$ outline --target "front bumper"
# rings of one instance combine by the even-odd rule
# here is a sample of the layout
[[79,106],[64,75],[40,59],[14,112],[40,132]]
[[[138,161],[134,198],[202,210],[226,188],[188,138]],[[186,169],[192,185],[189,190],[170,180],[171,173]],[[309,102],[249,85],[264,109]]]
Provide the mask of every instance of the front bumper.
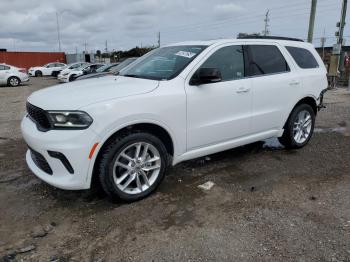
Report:
[[21,76],[21,82],[28,82],[30,78],[29,75],[25,74],[27,75]]
[[[30,149],[26,154],[26,161],[28,166],[35,175],[49,184],[62,189],[73,190],[90,189],[89,171],[92,164],[88,157],[93,144],[98,142],[98,136],[91,129],[81,130],[53,130],[46,132],[42,132],[38,130],[35,124],[28,116],[23,118],[21,125],[22,134],[25,141]],[[42,155],[45,159],[52,170],[52,174],[47,173],[35,163],[35,162],[30,150]],[[74,170],[73,174],[70,172],[61,160],[51,154],[49,151],[58,152],[64,155]]]
[[59,83],[60,82],[66,83],[69,82],[69,76],[68,75],[62,76],[64,75],[58,75],[57,80],[58,78]]

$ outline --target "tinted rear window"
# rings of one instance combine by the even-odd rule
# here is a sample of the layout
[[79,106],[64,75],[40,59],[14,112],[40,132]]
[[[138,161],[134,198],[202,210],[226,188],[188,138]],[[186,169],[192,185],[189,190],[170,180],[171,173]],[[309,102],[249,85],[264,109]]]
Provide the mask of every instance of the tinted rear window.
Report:
[[300,67],[304,69],[316,68],[320,67],[319,66],[315,58],[311,52],[309,50],[302,48],[287,46],[286,48],[293,58],[298,65]]
[[279,73],[286,72],[290,70],[288,65],[286,61],[281,53],[277,47],[273,45],[249,45],[250,55],[250,75],[253,76]]

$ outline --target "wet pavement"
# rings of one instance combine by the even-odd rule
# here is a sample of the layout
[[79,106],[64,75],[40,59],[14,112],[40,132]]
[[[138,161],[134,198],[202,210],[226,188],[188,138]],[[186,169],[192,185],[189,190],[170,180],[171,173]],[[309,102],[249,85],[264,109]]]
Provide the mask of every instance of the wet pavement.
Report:
[[[130,204],[118,202],[112,203],[101,192],[77,191],[63,191],[47,185],[32,174],[25,165],[24,156],[26,147],[21,137],[19,128],[20,120],[24,114],[26,97],[33,91],[55,83],[54,79],[32,78],[29,85],[16,88],[0,88],[0,261],[299,261],[350,261],[350,94],[342,89],[326,93],[327,109],[319,113],[314,136],[308,146],[300,150],[285,150],[276,139],[271,139],[180,164],[172,168],[157,192],[144,200]],[[209,190],[197,187],[209,181],[213,183]]]

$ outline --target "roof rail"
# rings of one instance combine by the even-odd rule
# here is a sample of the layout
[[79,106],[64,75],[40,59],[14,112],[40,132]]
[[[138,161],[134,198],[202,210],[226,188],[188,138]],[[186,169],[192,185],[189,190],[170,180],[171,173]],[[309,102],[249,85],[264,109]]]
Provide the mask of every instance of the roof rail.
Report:
[[247,35],[245,36],[240,36],[236,38],[239,39],[263,39],[280,40],[287,40],[292,41],[305,42],[301,39],[287,37],[273,36],[261,36],[251,35]]

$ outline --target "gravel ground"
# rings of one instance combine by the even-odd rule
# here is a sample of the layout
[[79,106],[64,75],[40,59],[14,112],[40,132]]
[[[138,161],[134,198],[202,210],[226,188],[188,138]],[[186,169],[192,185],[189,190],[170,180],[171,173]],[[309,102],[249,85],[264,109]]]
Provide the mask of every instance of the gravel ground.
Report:
[[[318,114],[316,131],[310,145],[300,150],[286,151],[274,140],[254,144],[183,163],[172,168],[157,192],[146,199],[132,204],[112,203],[104,195],[81,191],[76,192],[59,190],[47,185],[35,177],[26,166],[24,158],[26,147],[21,137],[19,126],[25,111],[25,99],[33,91],[57,83],[53,78],[32,78],[29,84],[18,88],[0,88],[0,261],[241,261],[350,261],[350,94],[344,88],[328,92],[326,96],[327,109]],[[210,180],[216,184],[208,192],[197,187]]]

